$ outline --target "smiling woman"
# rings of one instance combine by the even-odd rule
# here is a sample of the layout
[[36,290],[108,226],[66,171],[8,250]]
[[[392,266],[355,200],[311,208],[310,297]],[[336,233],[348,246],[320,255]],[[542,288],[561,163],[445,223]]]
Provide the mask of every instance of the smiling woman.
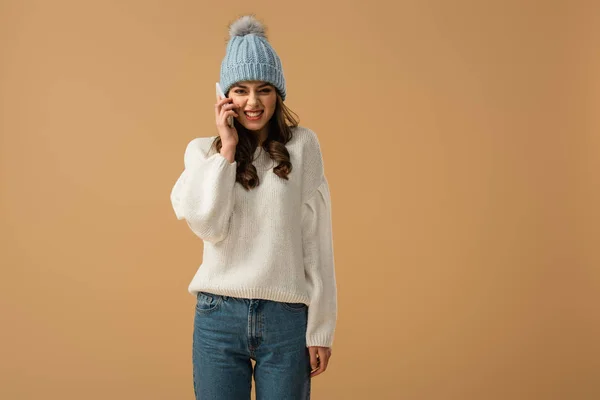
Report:
[[[266,39],[263,26],[252,16],[244,16],[231,25],[230,38],[222,65],[219,85],[226,97],[216,99],[215,116],[218,136],[192,139],[184,154],[184,169],[171,192],[171,199],[177,218],[186,220],[190,229],[204,241],[203,260],[187,290],[197,298],[193,337],[193,376],[197,399],[250,399],[252,375],[256,384],[257,398],[289,399],[310,399],[311,379],[326,370],[331,353],[337,317],[337,293],[333,253],[330,194],[318,138],[312,130],[298,125],[297,116],[285,106],[286,86],[279,57]],[[231,116],[235,120],[232,127],[227,121]],[[250,359],[257,361],[253,372]]]
[[[270,82],[248,79],[232,83],[226,94],[225,105],[229,104],[229,110],[234,111],[234,128],[238,136],[234,158],[238,165],[235,179],[247,190],[254,188],[260,184],[260,177],[257,172],[256,166],[253,162],[257,148],[263,148],[276,165],[273,169],[273,173],[284,179],[288,179],[288,175],[292,169],[289,152],[285,145],[293,138],[292,129],[298,127],[298,116],[286,106],[283,100],[282,90]],[[213,144],[217,152],[220,152],[223,146],[223,135],[218,135]]]
[[272,85],[267,82],[259,81],[245,81],[234,84],[229,93],[229,97],[233,100],[235,107],[234,109],[243,111],[237,119],[247,130],[255,132],[259,135],[259,145],[262,144],[268,135],[268,123],[276,110],[277,96],[276,90]]

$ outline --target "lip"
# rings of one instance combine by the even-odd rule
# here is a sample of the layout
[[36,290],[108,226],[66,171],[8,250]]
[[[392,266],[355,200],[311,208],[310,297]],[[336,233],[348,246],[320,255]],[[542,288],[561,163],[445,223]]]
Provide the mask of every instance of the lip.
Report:
[[255,110],[244,110],[244,112],[254,112],[265,111],[262,109],[259,109]]
[[244,111],[244,117],[249,121],[257,121],[261,120],[264,114],[264,110],[257,110],[259,111],[254,111],[256,112],[260,111],[260,114],[256,117],[251,117],[245,113],[248,111]]

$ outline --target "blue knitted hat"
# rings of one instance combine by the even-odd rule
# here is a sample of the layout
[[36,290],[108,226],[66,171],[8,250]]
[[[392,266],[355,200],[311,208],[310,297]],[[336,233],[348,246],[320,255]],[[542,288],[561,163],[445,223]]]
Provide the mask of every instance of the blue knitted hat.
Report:
[[258,80],[268,82],[277,88],[284,101],[286,97],[286,86],[281,61],[274,49],[270,45],[267,39],[264,26],[252,15],[247,15],[240,18],[231,24],[229,29],[230,39],[227,45],[226,54],[221,64],[220,77],[220,84],[225,95],[234,84],[241,81],[252,80]]

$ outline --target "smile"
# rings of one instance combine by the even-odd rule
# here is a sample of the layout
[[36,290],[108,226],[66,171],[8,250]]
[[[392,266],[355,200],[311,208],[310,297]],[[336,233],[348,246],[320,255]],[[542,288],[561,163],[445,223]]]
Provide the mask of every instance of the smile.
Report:
[[255,112],[244,111],[244,115],[245,114],[247,119],[252,121],[259,120],[264,112],[263,110]]

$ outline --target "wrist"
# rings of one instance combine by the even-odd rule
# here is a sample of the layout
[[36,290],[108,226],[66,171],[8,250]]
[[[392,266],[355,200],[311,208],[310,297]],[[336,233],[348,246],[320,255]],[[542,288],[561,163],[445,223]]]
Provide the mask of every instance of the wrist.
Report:
[[235,150],[237,146],[237,143],[230,141],[225,141],[221,140],[221,150],[226,149],[231,149]]
[[236,149],[236,145],[227,144],[223,144],[220,150],[220,154],[227,159],[230,163],[234,163]]

